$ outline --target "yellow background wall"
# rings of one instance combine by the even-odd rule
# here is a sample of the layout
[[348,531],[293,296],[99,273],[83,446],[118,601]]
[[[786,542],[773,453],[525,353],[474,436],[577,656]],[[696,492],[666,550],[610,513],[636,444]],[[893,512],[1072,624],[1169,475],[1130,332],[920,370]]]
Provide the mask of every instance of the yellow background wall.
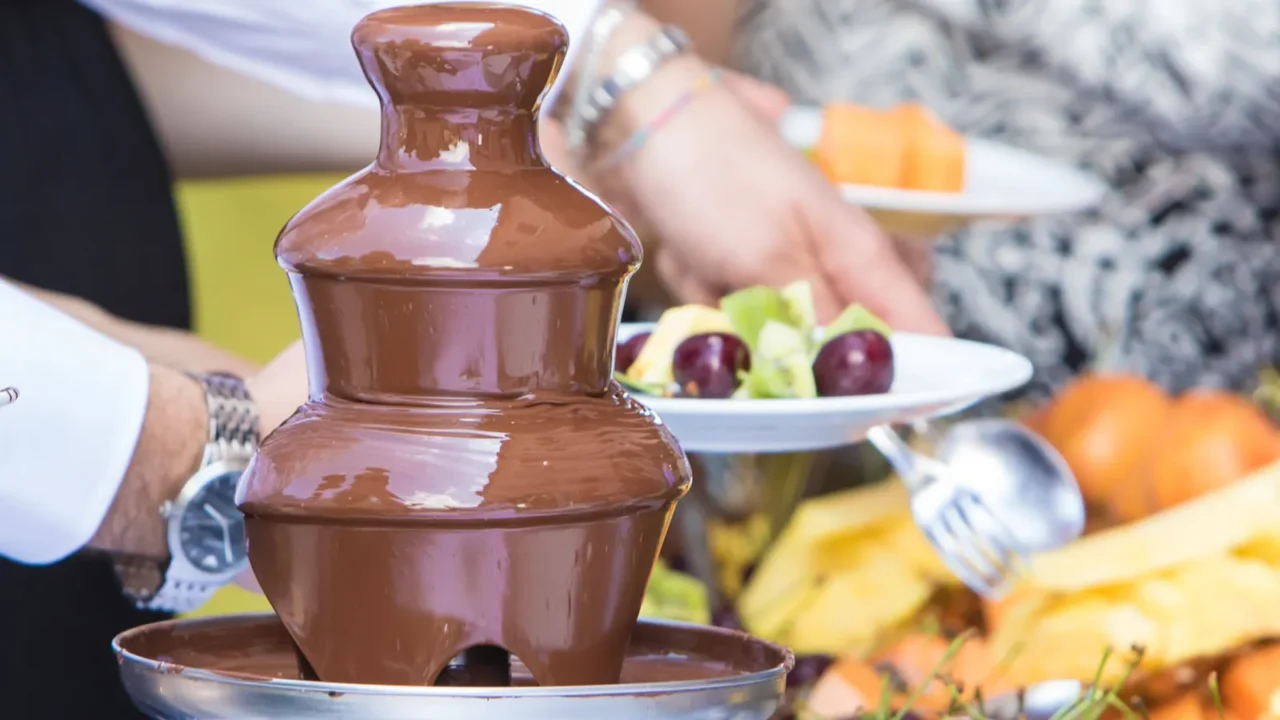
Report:
[[[296,313],[284,273],[275,262],[272,250],[276,234],[293,214],[321,192],[340,180],[342,176],[308,175],[189,181],[180,183],[175,191],[185,239],[192,287],[195,329],[203,338],[263,364],[299,336]],[[193,616],[270,610],[264,597],[233,586],[225,588]]]

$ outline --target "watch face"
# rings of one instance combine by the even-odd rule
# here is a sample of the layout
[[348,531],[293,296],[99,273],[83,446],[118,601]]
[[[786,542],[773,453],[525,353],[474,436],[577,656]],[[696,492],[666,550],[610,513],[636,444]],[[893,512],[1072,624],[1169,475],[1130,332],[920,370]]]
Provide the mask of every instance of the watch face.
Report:
[[241,473],[237,470],[224,473],[206,484],[197,492],[185,509],[179,527],[182,552],[191,564],[202,571],[213,574],[224,572],[241,562],[246,555],[246,541],[244,519],[234,502],[236,485]]

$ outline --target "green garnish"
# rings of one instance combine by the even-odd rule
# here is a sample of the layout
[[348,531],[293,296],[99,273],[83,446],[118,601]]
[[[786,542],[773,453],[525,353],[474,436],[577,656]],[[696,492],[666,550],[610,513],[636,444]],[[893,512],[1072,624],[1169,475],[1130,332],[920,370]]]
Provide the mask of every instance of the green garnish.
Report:
[[759,344],[760,335],[765,325],[770,322],[790,324],[790,312],[781,292],[767,286],[755,286],[738,291],[722,298],[719,305],[732,326],[734,333],[744,341],[754,357]]
[[809,358],[810,340],[799,330],[785,323],[768,320],[759,332],[757,352],[753,353],[750,371],[742,375],[742,386],[751,398],[814,398],[817,393]]

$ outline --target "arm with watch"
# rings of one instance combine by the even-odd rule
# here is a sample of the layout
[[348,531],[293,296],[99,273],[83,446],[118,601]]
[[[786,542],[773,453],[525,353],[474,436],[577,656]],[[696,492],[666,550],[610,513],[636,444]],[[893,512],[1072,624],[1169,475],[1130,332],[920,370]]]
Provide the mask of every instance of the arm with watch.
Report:
[[[125,591],[142,607],[173,612],[192,611],[247,568],[241,516],[235,507],[234,489],[264,430],[276,427],[306,398],[305,371],[300,344],[295,344],[246,380],[222,373],[187,373],[147,359],[139,350],[115,339],[117,321],[107,316],[94,328],[0,279],[0,379],[18,389],[18,398],[0,409],[0,555],[29,564],[49,564],[82,549],[112,554]],[[220,354],[209,347],[204,358],[188,353],[197,365]]]
[[88,547],[111,553],[124,592],[143,608],[180,613],[196,609],[248,568],[243,517],[235,503],[236,485],[257,448],[260,432],[258,412],[244,380],[225,373],[190,375],[152,365],[147,413],[135,452],[120,489]]

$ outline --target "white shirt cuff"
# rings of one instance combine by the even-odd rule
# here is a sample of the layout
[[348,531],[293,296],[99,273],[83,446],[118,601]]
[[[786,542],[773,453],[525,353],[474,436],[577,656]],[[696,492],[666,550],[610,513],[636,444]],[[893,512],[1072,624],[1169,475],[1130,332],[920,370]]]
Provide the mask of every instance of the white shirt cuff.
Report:
[[133,348],[120,344],[32,297],[9,283],[0,280],[0,387],[14,386],[20,392],[17,402],[0,408],[0,555],[28,564],[48,564],[64,558],[86,545],[103,521],[123,480],[141,431],[148,400],[149,373],[145,358]]
[[[201,0],[81,0],[99,14],[138,33],[187,50],[209,62],[277,86],[313,101],[376,108],[378,99],[368,85],[351,48],[350,33],[360,18],[378,9],[403,5],[403,0]],[[569,31],[570,45],[566,68],[572,63],[576,49],[580,47],[603,0],[524,0],[521,4],[556,17]],[[568,74],[564,71],[544,106],[549,108]]]

